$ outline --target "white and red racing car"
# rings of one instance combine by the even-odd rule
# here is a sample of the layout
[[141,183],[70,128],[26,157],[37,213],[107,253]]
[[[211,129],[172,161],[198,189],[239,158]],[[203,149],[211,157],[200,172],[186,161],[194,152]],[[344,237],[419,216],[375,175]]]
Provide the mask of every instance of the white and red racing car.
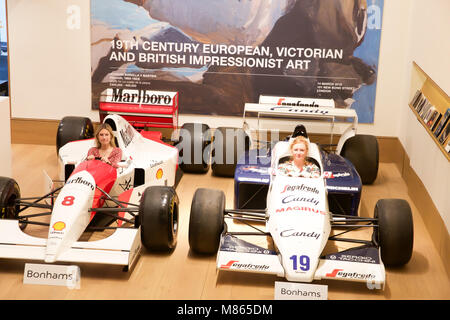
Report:
[[[0,177],[0,201],[1,213],[0,226],[0,258],[40,260],[49,263],[60,262],[95,263],[119,265],[129,268],[138,255],[142,245],[151,250],[171,250],[176,246],[178,225],[178,198],[175,190],[176,174],[178,163],[178,149],[161,141],[161,134],[147,131],[139,132],[119,115],[108,115],[103,120],[113,128],[117,146],[122,149],[123,157],[117,169],[99,160],[85,160],[88,149],[94,145],[92,124],[88,118],[74,117],[67,117],[62,120],[58,128],[57,142],[63,186],[50,190],[46,195],[36,198],[21,198],[19,186],[12,178]],[[114,232],[104,239],[93,241],[80,241],[80,236],[87,230],[104,230],[108,228],[116,228]],[[29,235],[22,231],[26,225],[32,223],[49,225],[48,238],[41,238]],[[33,219],[47,215],[51,218],[44,222]],[[28,213],[32,207],[46,212]]]

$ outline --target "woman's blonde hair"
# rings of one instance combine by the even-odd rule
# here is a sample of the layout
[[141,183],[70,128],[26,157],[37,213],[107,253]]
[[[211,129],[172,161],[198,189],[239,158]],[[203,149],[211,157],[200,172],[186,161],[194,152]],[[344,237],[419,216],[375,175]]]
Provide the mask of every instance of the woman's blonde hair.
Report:
[[102,147],[99,141],[98,136],[101,130],[106,129],[109,133],[111,137],[110,141],[110,145],[113,147],[116,147],[115,141],[115,137],[113,133],[113,131],[110,125],[106,123],[101,123],[97,128],[95,132],[95,139],[97,147],[98,148]]
[[291,153],[294,146],[295,145],[299,143],[304,143],[304,144],[306,148],[306,155],[308,154],[309,148],[309,143],[307,139],[303,136],[299,136],[295,138],[294,139],[290,145],[290,149]]

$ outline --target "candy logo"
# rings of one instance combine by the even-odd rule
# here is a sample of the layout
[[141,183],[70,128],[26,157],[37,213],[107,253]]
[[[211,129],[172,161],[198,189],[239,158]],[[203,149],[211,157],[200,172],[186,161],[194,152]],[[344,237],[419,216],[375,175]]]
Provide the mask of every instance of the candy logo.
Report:
[[60,221],[56,222],[53,226],[53,229],[56,231],[63,231],[61,230],[65,229],[66,225],[64,222]]
[[161,168],[157,170],[156,177],[158,180],[162,178],[163,176],[163,171]]

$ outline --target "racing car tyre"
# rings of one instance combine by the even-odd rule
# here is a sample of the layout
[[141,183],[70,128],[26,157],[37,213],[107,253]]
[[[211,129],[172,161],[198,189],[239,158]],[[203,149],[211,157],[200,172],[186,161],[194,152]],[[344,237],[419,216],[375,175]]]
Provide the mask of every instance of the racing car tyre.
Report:
[[139,208],[139,223],[141,227],[141,242],[148,250],[167,251],[173,250],[176,246],[177,242],[179,208],[179,201],[176,192],[172,187],[162,186],[151,186],[146,188],[142,196]]
[[213,254],[217,253],[220,240],[220,236],[223,230],[224,226],[225,194],[220,190],[207,189],[201,188],[196,190],[192,202],[191,207],[189,227],[189,243],[191,250],[196,253],[205,254]]
[[20,189],[17,183],[14,179],[6,177],[0,177],[0,218],[5,219],[16,219],[19,207],[14,205],[16,199],[20,198]]
[[412,212],[408,202],[402,199],[381,199],[376,204],[373,217],[378,219],[378,227],[375,227],[373,233],[373,241],[380,247],[382,260],[385,265],[390,266],[400,266],[406,264],[411,258],[413,250],[413,242],[414,236]]
[[80,140],[94,138],[94,128],[92,123],[90,119],[86,117],[77,117],[69,116],[63,118],[58,125],[56,147],[57,147],[57,151],[68,142]]
[[211,156],[212,156],[211,167],[214,175],[219,176],[234,177],[237,162],[246,150],[247,152],[250,146],[250,140],[245,131],[239,128],[220,127],[215,130],[213,138]]
[[[180,167],[183,172],[192,173],[205,173],[209,170],[210,164],[210,152],[211,134],[208,125],[199,123],[186,123],[182,126],[179,140],[176,146],[179,148],[179,155],[181,160]],[[190,148],[185,152],[184,148]],[[202,154],[199,154],[200,150]]]
[[375,136],[369,135],[355,135],[345,141],[340,154],[351,162],[360,176],[363,184],[372,184],[375,180],[377,176],[379,164],[379,151],[378,142]]

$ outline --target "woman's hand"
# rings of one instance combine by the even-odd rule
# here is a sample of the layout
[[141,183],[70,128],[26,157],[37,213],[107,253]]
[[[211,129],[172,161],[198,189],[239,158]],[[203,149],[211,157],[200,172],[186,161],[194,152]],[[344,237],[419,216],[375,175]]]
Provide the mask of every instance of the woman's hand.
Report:
[[107,157],[102,157],[101,160],[102,161],[108,164],[112,164],[111,163],[108,159]]
[[95,157],[93,155],[89,155],[86,159],[87,160],[93,160]]

